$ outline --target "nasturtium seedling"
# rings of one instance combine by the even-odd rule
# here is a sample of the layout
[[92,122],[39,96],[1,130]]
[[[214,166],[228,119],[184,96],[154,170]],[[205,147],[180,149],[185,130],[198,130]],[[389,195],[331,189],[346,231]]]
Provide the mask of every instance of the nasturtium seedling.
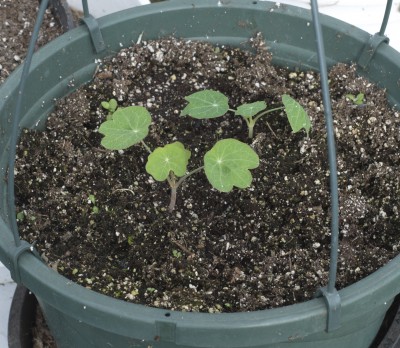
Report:
[[[213,187],[223,192],[230,192],[234,186],[240,188],[246,188],[251,184],[252,178],[249,169],[255,169],[259,164],[258,156],[250,146],[234,139],[219,140],[210,151],[204,156],[204,165],[188,172],[188,165],[191,154],[181,142],[177,141],[157,148],[153,151],[142,141],[148,134],[151,121],[151,114],[143,107],[131,106],[124,108],[119,108],[114,113],[112,119],[103,122],[98,131],[104,135],[101,144],[109,150],[122,150],[140,142],[150,154],[145,165],[146,171],[157,181],[167,181],[171,189],[169,211],[173,211],[176,204],[177,192],[178,187],[191,175],[204,169],[207,177]],[[223,98],[213,98],[214,102],[218,104]],[[248,114],[251,107],[244,107],[243,111]],[[89,199],[95,204],[94,196]],[[199,109],[198,111],[198,115],[204,112]]]
[[181,177],[186,174],[188,162],[192,153],[189,150],[185,149],[183,144],[179,142],[173,142],[175,143],[168,144],[163,147],[159,147],[154,150],[148,157],[147,163],[145,168],[148,173],[153,176],[154,179],[158,181],[162,181],[166,180],[170,176],[172,171],[174,176]]
[[[200,119],[215,118],[223,115],[229,111],[234,112],[234,114],[242,117],[248,126],[248,137],[253,139],[254,127],[259,118],[267,114],[280,110],[285,109],[286,114],[293,131],[296,132],[303,128],[305,129],[308,136],[311,126],[311,122],[305,110],[294,99],[287,95],[282,96],[283,106],[270,109],[267,109],[267,104],[263,101],[258,101],[251,103],[246,103],[239,106],[236,110],[229,108],[227,97],[220,92],[211,90],[204,90],[185,97],[189,103],[182,112],[181,116],[189,115],[189,116]],[[298,122],[301,121],[305,126],[298,129]]]
[[282,101],[285,107],[288,119],[293,132],[295,133],[303,129],[305,130],[308,137],[311,128],[311,124],[310,119],[307,113],[304,109],[298,102],[288,95],[282,95]]
[[217,91],[209,90],[205,90],[196,92],[184,98],[190,103],[181,111],[181,116],[191,115],[190,116],[198,119],[215,118],[223,115],[229,110],[228,99],[225,95]]
[[99,132],[105,136],[101,141],[101,145],[110,150],[122,150],[140,142],[148,135],[148,129],[151,123],[151,117],[146,108],[139,106],[131,106],[124,108],[119,108],[113,115],[112,119],[104,122],[100,125]]
[[225,139],[217,142],[212,149],[207,152],[204,157],[204,167],[207,178],[213,187],[222,192],[228,192],[232,190],[234,186],[241,188],[246,188],[250,186],[252,181],[252,176],[249,170],[259,167],[259,157],[250,146],[235,139]]

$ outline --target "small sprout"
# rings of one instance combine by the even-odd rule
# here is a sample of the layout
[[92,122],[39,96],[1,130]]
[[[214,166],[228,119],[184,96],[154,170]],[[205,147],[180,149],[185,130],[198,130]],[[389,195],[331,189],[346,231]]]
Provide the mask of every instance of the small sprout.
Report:
[[173,257],[174,257],[178,259],[182,257],[182,253],[179,251],[175,249],[173,249],[172,252]]
[[149,287],[146,289],[146,292],[151,293],[155,292],[157,290],[155,288]]
[[96,202],[95,196],[91,194],[88,196],[89,203],[95,204]]
[[130,234],[127,238],[127,241],[128,245],[132,246],[134,243],[134,237],[131,235]]
[[99,209],[96,205],[96,199],[94,195],[92,194],[91,193],[88,197],[89,203],[93,204],[92,211],[93,214],[97,214],[99,213]]
[[18,212],[16,216],[17,220],[19,221],[23,221],[25,218],[25,214],[22,210],[21,212]]
[[353,102],[354,105],[358,106],[363,104],[365,95],[363,94],[365,93],[360,93],[356,96],[352,94],[348,94],[347,93],[346,98]]
[[[223,115],[229,111],[234,112],[235,115],[240,116],[244,119],[248,127],[248,137],[253,139],[254,127],[259,118],[267,114],[280,110],[285,109],[288,119],[293,131],[296,132],[303,128],[306,130],[308,136],[311,125],[309,117],[303,108],[293,99],[287,95],[282,95],[282,101],[284,106],[274,108],[266,110],[268,105],[263,101],[259,101],[240,105],[237,109],[230,109],[228,103],[228,98],[220,92],[211,90],[204,90],[192,94],[184,98],[190,103],[181,111],[181,116],[190,116],[199,119],[215,118]],[[300,121],[302,126],[298,128]]]
[[117,109],[118,108],[118,104],[116,100],[112,98],[108,101],[103,101],[101,102],[101,106],[109,112],[107,116],[107,120],[112,119],[113,115]]
[[139,295],[139,290],[135,289],[133,289],[130,293],[131,295],[135,297],[135,296]]
[[74,275],[78,273],[78,269],[74,268],[72,271],[73,276]]

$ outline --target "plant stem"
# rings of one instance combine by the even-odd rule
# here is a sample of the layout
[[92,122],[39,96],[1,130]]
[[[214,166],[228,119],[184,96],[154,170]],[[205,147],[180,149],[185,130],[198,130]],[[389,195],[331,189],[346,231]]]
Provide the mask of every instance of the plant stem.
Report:
[[252,139],[254,134],[254,128],[256,120],[256,119],[251,118],[246,119],[248,118],[245,119],[248,126],[248,138]]
[[170,200],[169,207],[169,212],[172,212],[174,209],[176,204],[177,194],[177,190],[184,180],[188,178],[191,175],[196,173],[200,171],[205,167],[203,166],[200,167],[195,169],[191,171],[187,174],[182,177],[177,181],[176,180],[175,174],[171,171],[169,177],[168,175],[167,180],[171,188]]
[[269,113],[280,110],[284,109],[284,106],[280,107],[279,107],[272,109],[267,110],[260,113],[254,118],[254,123],[261,117]]
[[174,210],[176,204],[177,192],[177,187],[172,187],[171,185],[171,189],[170,200],[169,207],[168,209],[170,213]]
[[179,179],[177,183],[176,182],[176,187],[179,187],[182,183],[187,177],[200,171],[204,168],[204,166],[200,166],[202,167],[199,167],[191,171],[187,174]]
[[141,143],[147,151],[151,154],[152,153],[151,149],[147,146],[143,140],[141,140]]
[[278,107],[276,108],[267,110],[260,113],[255,117],[253,118],[245,118],[246,121],[248,126],[248,136],[251,140],[253,137],[255,124],[259,118],[269,113],[273,113],[272,112],[284,109],[284,107]]
[[169,209],[168,207],[169,212],[172,212],[174,209],[176,203],[177,191],[177,187],[176,178],[173,172],[171,171],[168,176],[167,179],[168,182],[171,188],[170,198]]

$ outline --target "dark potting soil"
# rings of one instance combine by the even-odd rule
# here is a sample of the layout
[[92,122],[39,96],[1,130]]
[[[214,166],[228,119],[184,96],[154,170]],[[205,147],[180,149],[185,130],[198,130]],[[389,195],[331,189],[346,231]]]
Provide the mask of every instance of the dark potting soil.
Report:
[[[318,73],[286,70],[271,65],[271,55],[260,36],[250,41],[254,49],[253,53],[234,48],[213,46],[203,42],[186,42],[171,38],[141,43],[120,51],[115,57],[102,61],[93,81],[59,102],[48,121],[44,132],[24,131],[19,146],[16,174],[16,187],[20,233],[30,242],[35,242],[39,252],[53,269],[85,287],[127,301],[176,310],[210,312],[250,311],[292,304],[310,299],[319,287],[326,285],[329,265],[330,219],[329,171],[327,162],[326,133]],[[399,213],[400,114],[388,105],[384,91],[356,75],[355,67],[338,64],[329,73],[338,155],[338,173],[340,196],[340,253],[337,284],[339,289],[351,284],[373,272],[394,257],[400,247],[398,231]],[[144,170],[148,154],[142,146],[136,145],[124,151],[108,151],[100,145],[101,137],[97,130],[108,114],[99,103],[116,97],[120,106],[143,105],[150,111],[153,121],[146,142],[151,149],[175,141],[181,141],[192,153],[188,170],[201,166],[202,156],[218,139],[235,138],[250,144],[260,157],[260,166],[252,171],[253,179],[251,188],[224,193],[212,189],[203,172],[191,175],[179,189],[176,210],[168,212],[169,188],[167,182],[157,182]],[[284,112],[278,111],[261,118],[255,126],[255,138],[247,139],[246,122],[230,113],[219,118],[202,121],[178,115],[186,104],[184,97],[196,90],[216,89],[228,96],[231,107],[235,108],[242,103],[265,100],[269,108],[281,106],[281,95],[287,93],[297,99],[310,115],[313,127],[308,139],[303,131],[293,135]],[[356,105],[345,96],[365,94],[363,105]]]
[[[0,42],[0,85],[23,60],[27,52],[28,46],[35,22],[39,3],[37,0],[20,0],[16,1],[10,0],[0,0],[0,31],[1,35]],[[37,47],[42,46],[56,37],[62,34],[62,28],[52,15],[49,9],[46,12],[38,39]]]

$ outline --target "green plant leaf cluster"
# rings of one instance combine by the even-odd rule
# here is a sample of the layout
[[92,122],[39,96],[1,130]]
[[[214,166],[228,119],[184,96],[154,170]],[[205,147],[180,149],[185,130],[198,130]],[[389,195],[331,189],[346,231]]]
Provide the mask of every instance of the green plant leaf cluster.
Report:
[[[250,146],[235,139],[224,139],[217,142],[204,156],[204,166],[188,172],[188,166],[191,155],[190,151],[186,149],[182,143],[178,141],[159,147],[152,152],[142,140],[149,134],[149,127],[152,121],[150,113],[144,107],[134,106],[119,108],[115,105],[106,105],[102,107],[115,109],[111,119],[107,119],[99,128],[99,133],[104,135],[101,144],[109,150],[122,150],[140,142],[148,150],[149,154],[145,168],[148,173],[157,181],[163,181],[167,180],[171,188],[170,211],[174,210],[177,189],[187,177],[204,169],[207,179],[214,188],[222,192],[229,192],[235,187],[243,189],[251,186],[252,178],[250,170],[259,167],[259,157]],[[241,105],[237,110],[229,110],[228,98],[221,93],[216,91],[208,90],[197,92],[185,99],[190,102],[180,115],[189,115],[198,119],[219,117],[229,111],[234,111],[236,115],[242,116],[249,124],[254,125],[255,121],[262,115],[267,106],[264,101],[245,104]],[[95,205],[95,197],[91,195],[90,199]]]
[[259,118],[269,113],[283,109],[285,110],[288,120],[293,132],[297,132],[303,128],[308,136],[311,128],[311,124],[309,116],[302,106],[295,100],[288,95],[282,95],[282,102],[285,107],[279,107],[267,110],[267,104],[263,101],[258,101],[251,103],[246,103],[241,105],[235,110],[229,108],[228,99],[225,95],[218,91],[210,90],[203,90],[190,95],[184,98],[189,102],[181,113],[181,116],[190,116],[199,119],[204,119],[215,118],[223,115],[229,111],[233,111],[235,115],[243,117],[248,127],[248,134],[249,138],[253,138],[253,130],[256,123]]

